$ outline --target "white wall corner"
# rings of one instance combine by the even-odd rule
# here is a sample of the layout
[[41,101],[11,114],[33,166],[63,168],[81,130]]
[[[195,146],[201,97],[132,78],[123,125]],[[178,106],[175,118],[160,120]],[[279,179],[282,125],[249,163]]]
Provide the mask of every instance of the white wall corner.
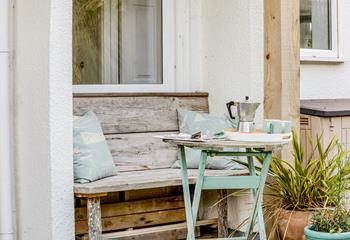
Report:
[[14,73],[15,87],[15,139],[17,211],[17,227],[18,239],[36,239],[65,240],[74,239],[74,214],[72,144],[72,82],[71,78],[72,68],[71,60],[72,20],[72,0],[27,0],[16,2],[15,13],[15,43],[14,47],[16,53]]

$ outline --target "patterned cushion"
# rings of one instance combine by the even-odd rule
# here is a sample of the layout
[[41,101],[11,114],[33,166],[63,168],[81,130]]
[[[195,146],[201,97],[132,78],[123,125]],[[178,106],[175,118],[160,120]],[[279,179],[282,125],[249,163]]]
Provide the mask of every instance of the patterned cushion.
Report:
[[99,122],[95,114],[91,110],[80,117],[75,116],[73,124],[73,144],[74,152],[73,156],[74,166],[74,181],[80,183],[86,183],[117,174],[116,168],[113,162],[113,159],[104,136]]
[[181,133],[193,134],[201,131],[203,135],[212,136],[217,133],[224,131],[225,129],[235,127],[236,123],[232,121],[228,118],[224,116],[220,117],[214,116],[206,113],[202,113],[180,109],[177,110],[178,114],[179,128]]
[[[233,122],[224,116],[220,117],[214,116],[206,113],[202,113],[181,109],[177,109],[180,132],[182,133],[193,134],[198,132],[202,132],[202,135],[212,136],[223,131],[228,128],[236,127],[236,122]],[[208,157],[206,167],[208,169],[243,169],[243,167],[237,163],[233,162],[232,157]],[[194,168],[198,168],[199,164],[200,155],[200,151],[195,149],[187,148],[186,146],[185,151],[187,166],[188,169]],[[180,168],[180,161],[178,160],[173,164],[172,168]]]

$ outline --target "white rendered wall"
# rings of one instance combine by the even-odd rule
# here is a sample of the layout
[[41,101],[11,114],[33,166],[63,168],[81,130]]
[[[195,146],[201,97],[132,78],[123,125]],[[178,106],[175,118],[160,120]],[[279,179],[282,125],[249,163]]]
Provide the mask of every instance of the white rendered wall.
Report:
[[[203,80],[202,90],[210,92],[210,111],[215,114],[222,114],[227,112],[225,103],[232,100],[236,100],[243,101],[245,96],[249,96],[252,101],[263,102],[264,81],[263,50],[263,1],[248,0],[203,0],[202,11],[202,76]],[[257,123],[260,124],[263,112],[263,106],[260,106],[257,115]]]
[[15,2],[15,70],[14,74],[15,82],[15,141],[16,149],[17,231],[18,239],[29,240],[65,240],[74,239],[73,180],[72,147],[72,126],[71,53],[71,28],[72,24],[71,7],[71,0],[27,0]]
[[[202,40],[201,44],[202,60],[201,68],[202,90],[209,92],[210,112],[217,115],[221,115],[227,113],[226,102],[233,100],[243,101],[246,96],[250,96],[251,101],[263,102],[264,96],[264,49],[263,45],[264,41],[263,30],[263,0],[202,0]],[[249,215],[250,197],[242,195],[229,198],[228,205],[229,209],[228,214],[229,223],[230,227],[235,228],[245,220]],[[261,105],[258,110],[256,117],[257,127],[261,126],[263,115],[263,105]],[[213,194],[211,197],[216,198]]]
[[338,7],[339,15],[339,31],[340,37],[339,41],[341,49],[341,54],[345,61],[344,63],[331,64],[329,63],[301,63],[301,99],[323,99],[346,98],[350,98],[350,25],[350,1],[346,0],[339,0],[339,9]]

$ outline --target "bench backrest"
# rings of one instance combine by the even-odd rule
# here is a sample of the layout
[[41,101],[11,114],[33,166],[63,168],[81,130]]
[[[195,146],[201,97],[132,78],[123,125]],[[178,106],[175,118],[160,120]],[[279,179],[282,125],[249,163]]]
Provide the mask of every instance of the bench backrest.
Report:
[[116,165],[119,171],[129,171],[162,168],[167,168],[171,166],[177,158],[177,149],[171,145],[162,143],[159,139],[153,138],[154,135],[167,134],[179,131],[176,109],[181,108],[196,111],[205,112],[209,111],[207,93],[137,93],[133,94],[129,93],[118,93],[114,94],[74,94],[74,115],[80,115],[89,110],[94,110],[100,121]]

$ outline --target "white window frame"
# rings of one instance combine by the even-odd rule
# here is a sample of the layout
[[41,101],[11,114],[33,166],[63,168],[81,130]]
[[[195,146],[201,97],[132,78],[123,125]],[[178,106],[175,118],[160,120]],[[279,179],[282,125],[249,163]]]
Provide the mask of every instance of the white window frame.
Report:
[[309,49],[301,48],[300,51],[300,57],[301,61],[321,61],[338,62],[336,61],[342,62],[339,49],[339,33],[338,28],[339,30],[338,21],[338,0],[331,0],[331,48],[333,48],[329,50],[315,49]]
[[171,92],[175,91],[175,75],[176,57],[175,50],[176,52],[175,30],[175,0],[163,0],[162,5],[163,16],[162,21],[162,35],[163,43],[162,41],[163,63],[163,84],[105,84],[83,85],[73,85],[73,93],[93,93],[100,92],[98,93],[113,92]]

